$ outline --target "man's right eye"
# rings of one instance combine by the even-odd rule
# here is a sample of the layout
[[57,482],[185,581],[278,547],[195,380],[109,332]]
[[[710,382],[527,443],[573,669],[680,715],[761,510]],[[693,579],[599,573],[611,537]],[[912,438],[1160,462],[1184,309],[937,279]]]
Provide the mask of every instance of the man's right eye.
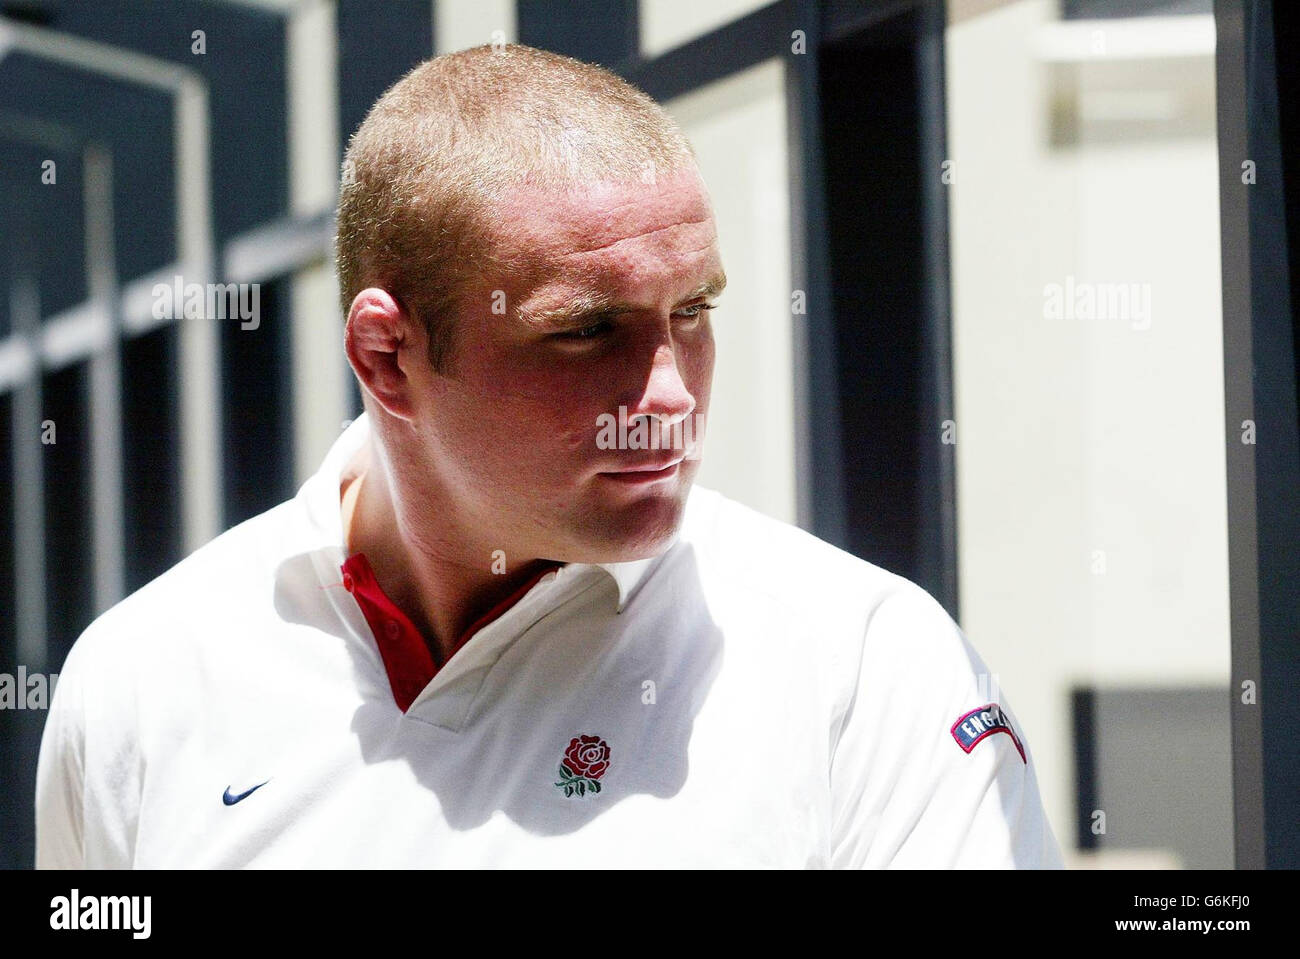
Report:
[[593,339],[604,333],[610,326],[609,320],[601,320],[587,326],[556,334],[561,339],[579,341]]

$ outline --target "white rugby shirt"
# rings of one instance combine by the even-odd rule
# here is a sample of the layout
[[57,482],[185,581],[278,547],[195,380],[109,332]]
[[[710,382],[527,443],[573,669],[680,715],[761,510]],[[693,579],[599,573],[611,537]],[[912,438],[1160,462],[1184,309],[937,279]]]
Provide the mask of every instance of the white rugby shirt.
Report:
[[941,606],[919,586],[704,488],[692,489],[681,529],[668,552],[650,560],[608,565],[571,564],[546,573],[513,603],[485,618],[435,676],[410,641],[412,626],[367,578],[363,559],[345,557],[339,498],[340,472],[368,433],[364,416],[345,432],[295,498],[230,530],[95,620],[67,658],[45,727],[36,786],[38,867],[1057,867],[1061,857],[1041,805],[1031,752],[1008,705],[990,686],[985,665]]

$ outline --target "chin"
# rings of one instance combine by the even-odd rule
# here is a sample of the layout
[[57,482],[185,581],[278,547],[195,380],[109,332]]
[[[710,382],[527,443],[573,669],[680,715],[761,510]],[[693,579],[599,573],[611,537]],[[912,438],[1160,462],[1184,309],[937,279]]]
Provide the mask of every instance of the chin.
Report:
[[590,563],[630,562],[659,555],[667,550],[680,526],[690,485],[689,480],[672,490],[630,497],[621,502],[604,499],[583,510],[575,519],[576,556],[571,561]]

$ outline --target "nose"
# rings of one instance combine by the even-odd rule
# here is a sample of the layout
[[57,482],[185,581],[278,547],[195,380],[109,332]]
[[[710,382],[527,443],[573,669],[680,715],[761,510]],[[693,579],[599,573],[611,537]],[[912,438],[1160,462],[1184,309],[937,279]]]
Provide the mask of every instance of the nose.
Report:
[[696,399],[687,386],[680,372],[680,356],[669,339],[655,345],[647,377],[638,397],[629,397],[631,401],[626,404],[629,422],[636,417],[654,417],[666,425],[672,425],[688,417],[695,409]]

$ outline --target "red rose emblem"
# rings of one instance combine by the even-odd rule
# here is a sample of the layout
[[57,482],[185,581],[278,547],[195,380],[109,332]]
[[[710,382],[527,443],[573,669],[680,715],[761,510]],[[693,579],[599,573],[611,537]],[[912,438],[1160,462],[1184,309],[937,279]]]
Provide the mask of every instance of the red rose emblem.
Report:
[[603,776],[609,765],[610,755],[610,748],[600,736],[583,736],[572,738],[563,760],[564,765],[576,776],[597,780]]
[[559,781],[554,784],[557,788],[562,788],[566,797],[585,796],[588,792],[599,793],[602,789],[599,781],[610,766],[610,747],[601,737],[592,735],[582,735],[571,740],[559,767]]

